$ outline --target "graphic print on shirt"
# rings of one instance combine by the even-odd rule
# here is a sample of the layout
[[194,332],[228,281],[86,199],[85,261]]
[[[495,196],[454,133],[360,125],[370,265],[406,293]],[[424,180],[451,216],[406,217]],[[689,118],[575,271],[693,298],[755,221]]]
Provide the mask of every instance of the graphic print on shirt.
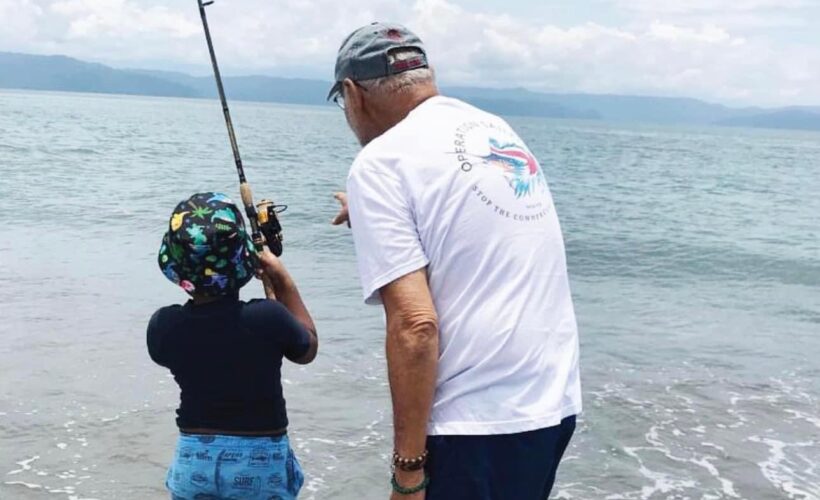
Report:
[[527,223],[541,221],[552,213],[552,202],[546,179],[536,158],[532,155],[518,136],[502,123],[490,121],[472,121],[463,124],[456,129],[453,143],[454,147],[453,152],[462,173],[469,176],[472,185],[471,194],[476,201],[484,205],[496,215],[517,223]]
[[533,195],[538,186],[546,186],[546,180],[536,159],[522,146],[514,142],[502,142],[491,136],[489,142],[490,154],[483,157],[485,162],[502,170],[510,185],[513,189],[517,198]]

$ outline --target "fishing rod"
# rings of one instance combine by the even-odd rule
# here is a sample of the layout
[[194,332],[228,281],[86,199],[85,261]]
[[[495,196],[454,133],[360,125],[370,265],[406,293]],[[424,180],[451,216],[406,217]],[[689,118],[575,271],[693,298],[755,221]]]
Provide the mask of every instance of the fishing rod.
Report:
[[197,0],[219,95],[240,184],[240,194],[251,229],[251,237],[258,252],[262,250],[264,241],[274,255],[279,256],[283,253],[282,236],[282,228],[277,215],[286,210],[287,205],[275,205],[272,201],[263,200],[256,206],[253,201],[252,191],[247,181],[244,170],[221,76],[217,61],[206,14],[205,8],[213,4],[215,0]]

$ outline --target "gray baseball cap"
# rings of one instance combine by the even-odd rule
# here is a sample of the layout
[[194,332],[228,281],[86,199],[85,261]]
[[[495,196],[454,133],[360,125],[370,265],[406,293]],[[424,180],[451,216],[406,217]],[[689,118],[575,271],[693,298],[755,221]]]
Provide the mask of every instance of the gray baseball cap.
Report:
[[[373,79],[401,73],[413,69],[428,67],[426,51],[419,37],[400,24],[375,22],[358,29],[346,38],[340,47],[335,68],[335,83],[328,95],[328,101],[341,91],[343,81],[347,78],[356,81]],[[390,64],[388,54],[396,50],[408,48],[416,49],[421,53],[417,56]]]

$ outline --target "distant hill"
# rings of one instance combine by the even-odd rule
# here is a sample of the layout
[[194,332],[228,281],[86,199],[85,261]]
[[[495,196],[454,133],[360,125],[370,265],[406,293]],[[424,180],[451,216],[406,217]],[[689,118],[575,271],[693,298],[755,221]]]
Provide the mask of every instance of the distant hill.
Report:
[[539,93],[521,89],[480,89],[464,87],[449,88],[447,93],[469,100],[474,99],[503,100],[525,103],[543,103],[556,104],[609,121],[707,124],[732,116],[734,112],[740,111],[694,99],[638,96],[575,94],[559,94]]
[[[695,99],[641,96],[540,93],[522,89],[491,89],[468,87],[443,88],[443,93],[463,99],[491,112],[504,115],[690,125],[712,125],[820,130],[820,107],[796,107],[771,109],[755,108],[732,108]],[[216,90],[212,77],[196,77],[182,73],[129,69],[115,69],[101,64],[89,63],[63,56],[41,56],[0,52],[0,88],[4,88],[202,98],[215,98]],[[311,105],[326,105],[325,97],[331,83],[318,80],[278,78],[263,76],[245,76],[225,78],[226,93],[233,100],[271,102]]]
[[88,63],[62,56],[35,56],[0,52],[0,87],[21,89],[150,95],[155,96],[196,97],[197,93],[189,87],[166,80],[143,74],[114,69],[100,64]]
[[743,116],[728,118],[720,121],[716,124],[727,126],[754,127],[809,130],[820,130],[820,111],[815,108],[787,108],[785,109]]
[[[263,76],[245,76],[241,77],[224,77],[224,83],[227,93],[231,99],[246,101],[277,102],[283,103],[313,105],[326,105],[325,96],[332,85],[327,82],[318,80],[279,78]],[[181,73],[138,70],[131,71],[148,76],[162,79],[182,85],[194,90],[198,97],[217,97],[216,86],[212,76],[202,77],[196,77]]]

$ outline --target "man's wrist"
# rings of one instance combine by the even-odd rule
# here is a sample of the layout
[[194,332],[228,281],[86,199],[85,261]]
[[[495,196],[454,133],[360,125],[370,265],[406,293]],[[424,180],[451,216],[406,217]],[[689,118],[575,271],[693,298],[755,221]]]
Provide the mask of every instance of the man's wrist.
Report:
[[396,469],[394,472],[396,478],[399,484],[404,487],[411,487],[415,486],[421,482],[424,478],[425,471],[422,469],[414,471],[407,471]]
[[421,453],[415,453],[411,455],[407,455],[400,452],[398,450],[394,452],[392,460],[392,466],[396,469],[408,471],[415,471],[423,468],[427,461],[428,452],[425,448]]
[[424,470],[414,471],[407,471],[395,470],[391,479],[391,484],[394,492],[403,495],[412,495],[424,491],[427,487],[429,483],[429,478]]

